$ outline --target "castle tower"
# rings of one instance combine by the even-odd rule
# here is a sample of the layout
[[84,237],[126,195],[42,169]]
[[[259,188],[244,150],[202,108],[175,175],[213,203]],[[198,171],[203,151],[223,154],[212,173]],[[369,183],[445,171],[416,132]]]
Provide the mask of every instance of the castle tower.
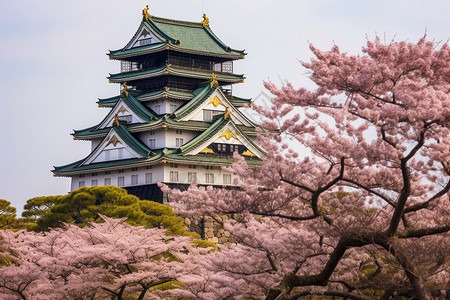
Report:
[[107,53],[110,59],[120,61],[122,72],[108,76],[109,82],[121,84],[120,95],[105,99],[99,99],[98,105],[110,110],[100,123],[88,128],[74,131],[73,136],[75,140],[86,140],[92,142],[91,153],[84,158],[71,164],[55,167],[52,172],[57,176],[72,177],[71,190],[84,186],[111,185],[122,187],[141,198],[161,202],[167,201],[157,185],[158,180],[172,187],[184,188],[194,181],[200,185],[233,186],[234,176],[223,171],[222,167],[233,163],[232,154],[237,152],[247,158],[249,165],[259,165],[265,152],[255,144],[256,126],[238,108],[250,103],[249,99],[240,98],[232,95],[232,84],[243,82],[244,76],[233,73],[233,62],[246,56],[244,51],[232,49],[223,43],[210,29],[208,17],[204,16],[204,21],[199,23],[165,19],[152,16],[144,8],[142,21],[137,31],[124,48]]

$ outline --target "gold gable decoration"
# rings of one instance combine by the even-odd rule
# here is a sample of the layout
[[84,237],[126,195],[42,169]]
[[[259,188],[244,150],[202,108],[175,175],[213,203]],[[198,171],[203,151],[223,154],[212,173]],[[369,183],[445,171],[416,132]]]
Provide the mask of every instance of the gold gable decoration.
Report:
[[214,154],[215,152],[211,149],[207,147],[201,151],[199,152],[202,153],[209,153]]
[[122,113],[123,114],[128,113],[128,110],[123,106],[122,105],[118,111],[118,113]]
[[114,137],[111,137],[105,147],[106,147],[111,144],[113,144],[114,147],[118,146],[116,145],[118,144],[122,144],[122,143],[116,136],[112,136]]
[[216,107],[220,105],[224,106],[225,107],[226,107],[220,99],[216,96],[211,100],[209,101],[208,105],[211,104],[212,104]]
[[227,129],[219,138],[219,139],[223,137],[224,137],[228,140],[231,140],[229,139],[233,138],[237,140],[237,138],[235,134],[229,129]]
[[244,156],[250,156],[254,157],[257,156],[250,151],[251,150],[247,150],[242,153]]

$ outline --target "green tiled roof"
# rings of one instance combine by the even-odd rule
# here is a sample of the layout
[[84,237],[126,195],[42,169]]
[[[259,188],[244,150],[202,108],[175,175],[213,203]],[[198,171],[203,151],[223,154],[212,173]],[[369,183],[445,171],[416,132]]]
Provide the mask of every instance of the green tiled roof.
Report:
[[151,113],[149,109],[148,109],[142,104],[133,96],[129,93],[128,96],[124,97],[121,98],[128,107],[142,119],[147,122],[157,119],[157,116]]
[[147,146],[137,139],[132,136],[128,131],[125,126],[119,126],[117,127],[112,127],[112,131],[113,129],[117,135],[129,146],[140,155],[144,157],[148,157],[151,151]]
[[238,107],[242,107],[246,105],[250,105],[252,100],[252,99],[243,98],[230,95],[225,95],[230,102],[235,106]]
[[205,26],[200,22],[192,22],[173,20],[156,17],[152,17],[147,20],[143,19],[141,26],[145,26],[164,42],[141,47],[137,47],[126,50],[125,48],[109,52],[110,57],[120,59],[145,54],[151,53],[168,49],[183,52],[234,59],[242,58],[246,53],[242,50],[236,50],[231,48],[222,42],[212,31],[209,26]]
[[195,90],[194,93],[195,97],[189,102],[177,109],[173,114],[174,117],[178,119],[182,118],[190,113],[203,103],[203,100],[210,96],[217,88],[210,88],[212,87],[208,84]]
[[[133,133],[156,129],[166,125],[169,128],[190,130],[197,131],[202,131],[208,128],[210,125],[209,123],[197,121],[179,121],[162,116],[158,119],[144,124],[140,123],[127,125],[128,131]],[[74,130],[73,136],[77,139],[88,140],[95,138],[105,137],[111,128],[97,129],[99,125],[94,126],[80,130]]]
[[209,139],[212,137],[231,121],[230,119],[226,119],[222,117],[221,118],[217,118],[217,120],[207,129],[199,135],[184,145],[180,147],[180,149],[182,153],[186,153],[200,146],[204,141]]
[[[180,154],[171,154],[166,157],[168,162],[173,162],[178,163],[187,162],[185,163],[192,162],[208,165],[229,165],[235,162],[235,161],[232,157],[216,156],[198,154],[194,156],[184,156]],[[250,159],[247,158],[246,161],[248,165],[253,166],[262,166],[262,162],[259,158]]]
[[[120,83],[136,80],[160,76],[163,75],[171,75],[184,77],[197,78],[207,80],[211,79],[213,72],[204,70],[206,71],[195,69],[187,69],[175,66],[168,65],[160,67],[154,69],[143,71],[123,73],[111,74],[108,78],[111,82]],[[222,73],[215,73],[218,81],[230,83],[236,83],[241,82],[245,79],[244,75],[240,74]]]
[[[99,167],[106,168],[112,166],[129,165],[127,164],[137,162],[151,158],[156,155],[149,148],[137,139],[132,136],[127,130],[126,126],[111,127],[107,132],[113,131],[123,140],[125,144],[131,148],[140,155],[144,157],[139,159],[130,159],[109,161],[107,162],[94,163],[87,165],[80,165],[90,157],[95,150],[92,152],[85,158],[79,161],[66,165],[62,166],[54,167],[53,173],[62,175],[63,173],[95,169]],[[155,155],[151,155],[152,152]],[[102,143],[98,144],[101,145]]]
[[164,89],[164,90],[152,92],[140,95],[136,98],[140,101],[146,101],[159,98],[164,97],[181,100],[190,100],[195,97],[194,96],[193,94],[186,92],[170,90],[171,89]]

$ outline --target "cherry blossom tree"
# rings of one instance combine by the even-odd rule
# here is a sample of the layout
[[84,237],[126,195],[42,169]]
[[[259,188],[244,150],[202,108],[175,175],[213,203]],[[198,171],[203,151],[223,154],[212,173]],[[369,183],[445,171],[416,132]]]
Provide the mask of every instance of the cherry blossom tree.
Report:
[[176,210],[186,216],[210,215],[236,238],[237,244],[223,247],[203,264],[205,269],[190,277],[187,290],[196,297],[207,299],[237,298],[296,299],[308,295],[334,296],[355,299],[404,297],[418,299],[449,297],[450,227],[450,49],[448,45],[428,41],[424,37],[416,43],[394,41],[384,44],[379,38],[367,42],[360,55],[352,55],[342,52],[336,45],[328,52],[310,46],[315,58],[301,64],[308,70],[316,89],[296,88],[289,82],[280,87],[266,81],[265,86],[274,96],[272,110],[254,107],[267,118],[263,126],[272,131],[261,133],[260,139],[267,152],[267,158],[259,169],[250,168],[242,157],[235,156],[236,162],[228,171],[249,178],[235,190],[193,186],[186,192],[166,189]]
[[[154,289],[162,286],[166,288],[179,285],[176,281],[178,275],[195,266],[195,255],[205,254],[212,249],[197,247],[191,243],[191,238],[180,236],[166,235],[164,230],[131,225],[124,223],[124,219],[114,219],[103,216],[104,223],[93,223],[82,228],[66,223],[66,229],[56,228],[44,233],[23,230],[18,232],[7,230],[0,230],[2,254],[10,259],[0,269],[0,299],[105,299],[106,297],[114,299],[124,299],[128,297],[135,299],[165,299],[170,291]],[[184,261],[179,258],[189,258]]]

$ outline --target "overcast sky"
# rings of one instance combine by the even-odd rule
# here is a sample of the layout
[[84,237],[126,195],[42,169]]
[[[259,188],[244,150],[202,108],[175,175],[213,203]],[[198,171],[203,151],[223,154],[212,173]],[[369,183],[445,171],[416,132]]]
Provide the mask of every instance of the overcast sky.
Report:
[[348,53],[359,53],[367,38],[372,39],[377,34],[388,41],[392,39],[416,41],[426,32],[430,40],[445,41],[450,37],[450,0],[392,0],[388,1],[338,0],[288,0],[284,1],[252,0],[155,0],[151,1],[137,0],[122,1],[116,0],[35,0],[13,1],[0,0],[0,147],[0,198],[10,201],[20,212],[27,199],[37,196],[64,194],[69,191],[70,179],[53,177],[50,171],[54,165],[64,165],[89,155],[90,143],[86,141],[73,141],[71,135],[72,129],[81,129],[99,123],[108,111],[97,107],[96,99],[117,95],[119,86],[107,82],[106,75],[119,72],[119,62],[107,60],[106,51],[122,48],[131,38],[140,24],[142,8],[149,4],[151,14],[161,17],[200,22],[203,11],[210,17],[210,27],[227,44],[233,48],[246,50],[248,57],[235,63],[235,73],[244,73],[247,78],[245,82],[234,87],[234,95],[255,98],[263,89],[262,82],[269,79],[277,83],[287,79],[298,86],[312,86],[299,62],[310,59],[309,42],[323,49],[328,49],[335,44]]

